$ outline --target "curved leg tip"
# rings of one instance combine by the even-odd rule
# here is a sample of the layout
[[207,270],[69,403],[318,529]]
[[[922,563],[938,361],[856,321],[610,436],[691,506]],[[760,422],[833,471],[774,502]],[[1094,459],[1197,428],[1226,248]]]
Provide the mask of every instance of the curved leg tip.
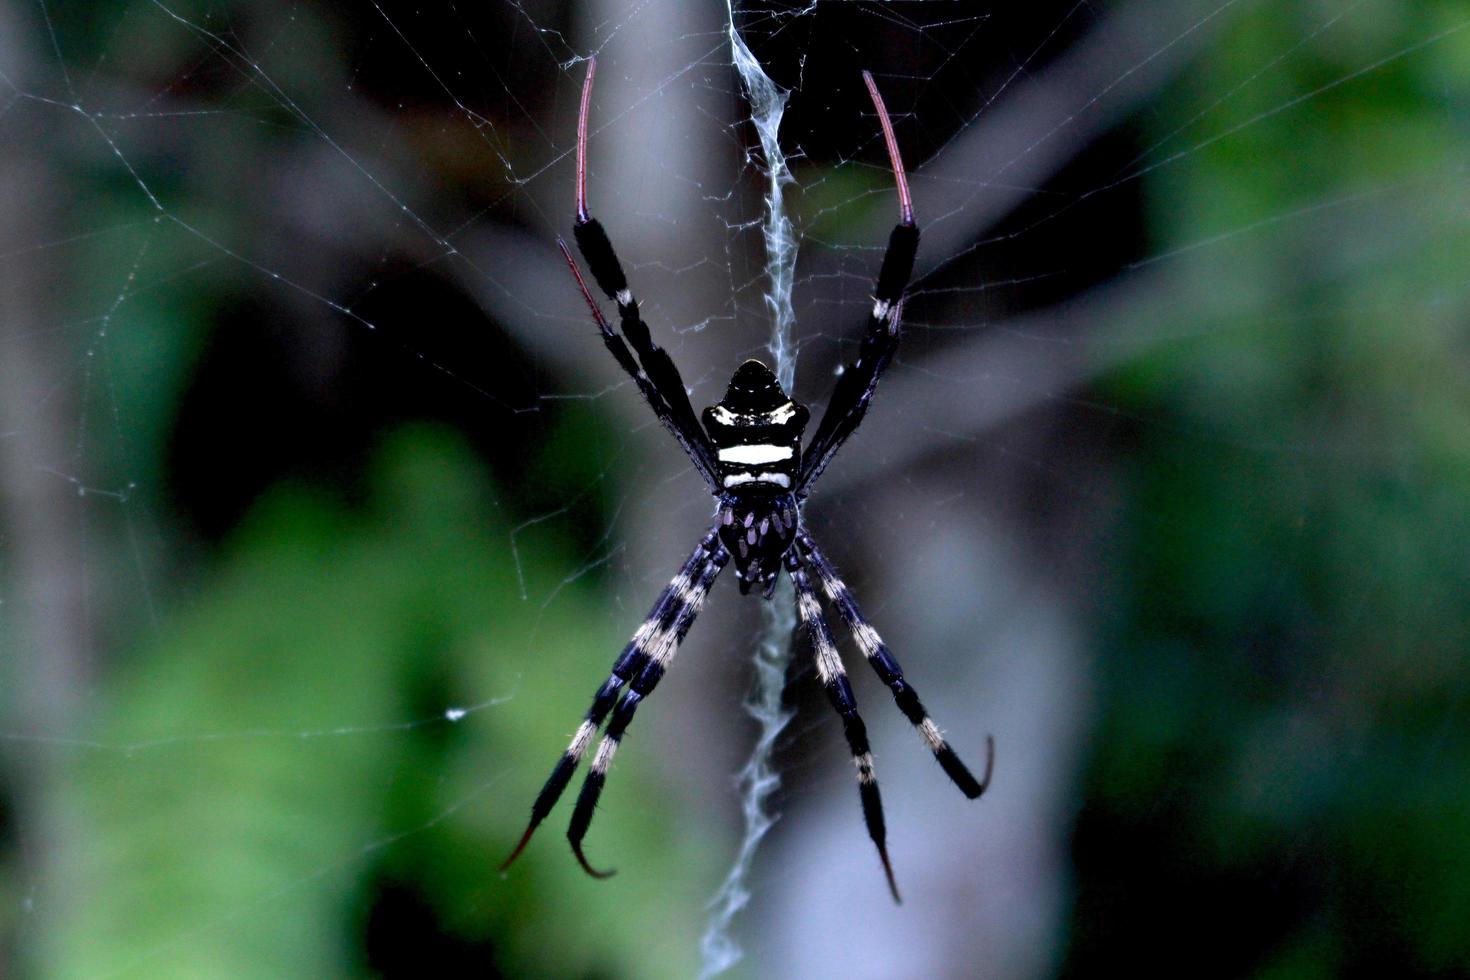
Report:
[[995,759],[995,745],[993,735],[986,734],[986,763],[984,773],[979,785],[979,791],[976,795],[977,798],[988,789],[992,778]]
[[945,772],[965,796],[971,800],[978,799],[987,789],[990,783],[994,764],[994,745],[993,738],[987,736],[986,762],[982,778],[978,781],[954,752],[947,742],[941,742],[934,752],[935,757]]
[[610,869],[605,871],[597,869],[591,866],[583,852],[580,842],[573,841],[571,846],[576,858],[583,869],[588,875],[596,879],[604,880],[617,874],[615,869]]
[[536,828],[536,824],[532,823],[526,830],[516,846],[510,854],[500,865],[498,869],[501,874],[504,874],[512,864],[520,855],[524,850],[528,844]]

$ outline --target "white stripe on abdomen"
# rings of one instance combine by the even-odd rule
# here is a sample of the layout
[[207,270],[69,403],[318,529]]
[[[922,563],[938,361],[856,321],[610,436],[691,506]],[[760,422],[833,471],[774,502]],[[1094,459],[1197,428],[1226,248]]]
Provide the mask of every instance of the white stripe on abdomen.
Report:
[[726,488],[749,483],[771,483],[784,488],[790,488],[791,480],[787,474],[770,472],[733,474],[725,477],[723,483]]
[[719,449],[718,454],[719,462],[746,465],[760,465],[790,459],[794,456],[794,448],[789,445],[783,446],[768,444],[740,445]]

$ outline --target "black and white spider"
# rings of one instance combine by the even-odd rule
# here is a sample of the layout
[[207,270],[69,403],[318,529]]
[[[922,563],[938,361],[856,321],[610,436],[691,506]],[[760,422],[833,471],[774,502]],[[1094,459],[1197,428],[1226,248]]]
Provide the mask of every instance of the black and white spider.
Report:
[[842,373],[810,444],[803,452],[800,439],[810,416],[807,408],[789,398],[770,369],[756,359],[739,365],[722,400],[696,417],[680,374],[668,353],[654,343],[605,230],[586,208],[587,126],[596,60],[589,59],[579,114],[575,240],[600,289],[618,305],[621,335],[615,331],[590,293],[569,248],[558,242],[609,351],[638,387],[658,418],[680,443],[718,501],[718,519],[659,598],[620,656],[532,807],[529,826],[501,870],[516,859],[564,791],[604,720],[612,714],[577,800],[567,833],[576,858],[591,876],[609,876],[589,865],[581,846],[616,751],[638,707],[658,684],[721,570],[733,559],[741,594],[758,585],[769,600],[783,566],[793,581],[798,611],[814,648],[817,672],[833,708],[839,713],[856,768],[863,814],[896,901],[900,898],[886,849],[884,817],[865,726],[808,572],[813,571],[873,669],[891,690],[900,709],[921,734],[940,765],[968,798],[978,798],[988,786],[994,761],[993,741],[988,737],[985,776],[977,781],[949,746],[850,591],[801,522],[801,505],[819,476],[863,418],[880,377],[894,355],[901,336],[903,294],[912,273],[919,238],[906,179],[890,120],[870,72],[862,73],[882,128],[897,187],[901,216],[890,237],[874,291],[874,304],[857,361]]

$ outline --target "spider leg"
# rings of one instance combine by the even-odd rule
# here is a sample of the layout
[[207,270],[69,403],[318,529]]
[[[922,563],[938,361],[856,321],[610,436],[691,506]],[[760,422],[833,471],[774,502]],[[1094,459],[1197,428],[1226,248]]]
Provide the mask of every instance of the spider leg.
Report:
[[798,546],[816,572],[828,597],[836,606],[872,668],[893,693],[896,704],[921,735],[944,771],[968,798],[976,799],[989,787],[994,763],[994,740],[990,735],[986,740],[986,764],[982,779],[977,781],[946,741],[941,731],[929,716],[913,687],[908,684],[896,660],[876,630],[861,611],[852,592],[839,576],[835,567],[818,548],[809,533],[803,530],[798,533]]
[[818,674],[830,702],[842,719],[844,732],[856,767],[863,813],[867,829],[881,859],[891,893],[896,903],[902,902],[886,848],[886,830],[881,799],[865,725],[858,713],[854,695],[836,647],[831,630],[823,614],[807,573],[796,550],[792,549],[787,556],[787,567],[795,589],[798,612],[812,642]]
[[[622,337],[615,332],[590,293],[580,270],[565,243],[558,238],[557,243],[600,331],[605,345],[618,363],[633,380],[658,419],[680,444],[712,490],[718,490],[718,482],[705,451],[701,449],[696,441],[692,441],[678,422],[664,397],[639,365]],[[705,436],[702,427],[698,435]]]
[[891,233],[874,290],[874,304],[856,362],[844,370],[835,387],[819,425],[803,456],[796,492],[804,497],[838,450],[862,421],[880,378],[895,354],[902,335],[903,294],[911,277],[919,240],[919,228],[915,222],[905,171],[889,116],[871,74],[864,70],[863,77],[879,119],[895,179],[900,203],[900,220]]
[[652,631],[648,635],[640,668],[629,685],[629,690],[618,700],[578,796],[568,829],[568,838],[576,858],[587,873],[597,878],[608,878],[614,871],[600,871],[592,867],[585,856],[582,846],[614,756],[638,706],[656,687],[696,617],[714,581],[730,558],[729,552],[716,540],[698,577],[688,581],[684,587],[673,592],[671,603],[672,617],[668,624]]
[[511,865],[526,847],[538,826],[550,812],[564,791],[602,722],[617,701],[624,686],[640,676],[663,636],[673,631],[680,636],[687,627],[689,597],[707,573],[717,554],[723,551],[715,531],[711,531],[703,539],[656,601],[649,614],[614,663],[609,677],[598,690],[584,719],[533,804],[529,824],[514,850],[499,868],[502,872]]
[[576,214],[573,230],[574,238],[593,277],[604,293],[618,305],[621,332],[636,354],[639,363],[635,365],[620,337],[616,348],[610,339],[611,329],[591,298],[574,263],[567,258],[602,330],[605,342],[625,371],[631,375],[662,422],[674,433],[712,489],[719,490],[713,445],[694,412],[684,382],[671,356],[654,342],[608,236],[601,223],[589,214],[586,193],[586,162],[589,109],[597,59],[589,58],[581,99],[578,128]]

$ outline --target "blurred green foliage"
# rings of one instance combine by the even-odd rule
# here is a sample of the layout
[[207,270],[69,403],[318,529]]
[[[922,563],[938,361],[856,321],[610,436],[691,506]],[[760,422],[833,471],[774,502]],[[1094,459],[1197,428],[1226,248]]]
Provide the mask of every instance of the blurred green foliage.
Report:
[[[436,429],[405,430],[383,450],[367,505],[353,510],[295,484],[273,491],[225,546],[218,568],[178,610],[168,610],[161,638],[132,653],[98,693],[97,748],[76,759],[72,796],[80,837],[66,855],[65,880],[83,900],[52,923],[45,956],[52,976],[317,977],[360,973],[366,915],[363,897],[392,886],[424,906],[426,931],[397,954],[420,959],[464,950],[480,976],[489,962],[513,976],[689,975],[693,949],[680,941],[656,952],[622,923],[660,919],[679,937],[695,932],[707,860],[668,829],[680,810],[650,782],[638,758],[627,759],[591,842],[617,841],[617,862],[638,866],[640,874],[602,885],[583,876],[550,824],[506,881],[495,870],[522,828],[532,798],[626,626],[580,583],[562,581],[575,562],[548,530],[526,528],[512,556],[510,527],[489,498],[491,488],[463,445]],[[477,706],[456,722],[443,717],[445,705]]]
[[[1464,976],[1470,960],[1470,727],[1466,723],[1470,574],[1464,539],[1470,524],[1470,399],[1465,384],[1470,195],[1464,186],[1470,143],[1462,108],[1470,102],[1470,30],[1433,40],[1467,12],[1462,3],[1376,5],[1312,35],[1331,12],[1318,3],[1259,5],[1237,17],[1205,59],[1159,100],[1147,138],[1158,139],[1199,116],[1204,122],[1170,145],[1195,149],[1148,176],[1159,253],[1190,246],[1172,260],[1181,295],[1149,328],[1178,334],[1113,377],[1109,396],[1145,420],[1130,460],[1115,591],[1108,596],[1105,706],[1075,848],[1079,895],[1069,969],[1091,976],[1107,965],[1158,968],[1186,949],[1207,958],[1206,976]],[[1353,72],[1385,51],[1420,52],[1355,79]],[[1241,78],[1256,80],[1221,104]]]

